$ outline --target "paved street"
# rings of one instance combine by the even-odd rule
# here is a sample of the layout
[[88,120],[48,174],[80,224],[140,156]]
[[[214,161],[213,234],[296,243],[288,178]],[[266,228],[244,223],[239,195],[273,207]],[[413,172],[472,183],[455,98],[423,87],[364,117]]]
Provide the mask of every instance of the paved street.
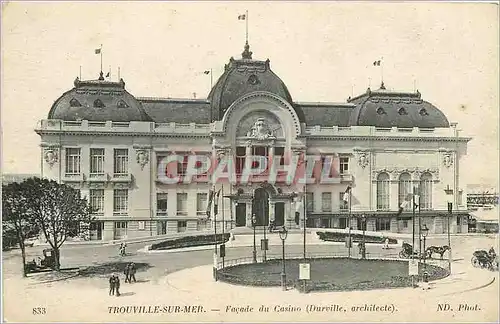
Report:
[[[304,296],[294,290],[283,292],[278,288],[264,288],[242,287],[213,281],[211,277],[211,265],[213,261],[213,250],[150,253],[138,252],[146,243],[128,245],[130,255],[121,260],[150,263],[151,268],[144,272],[137,272],[138,283],[129,285],[122,282],[122,300],[107,295],[107,277],[90,277],[66,280],[47,284],[33,285],[33,279],[22,280],[19,276],[19,258],[17,250],[4,254],[4,292],[9,298],[5,300],[6,318],[36,321],[64,320],[83,321],[98,317],[99,321],[193,321],[199,319],[193,314],[172,314],[168,317],[143,314],[127,315],[109,314],[106,307],[130,305],[201,305],[218,309],[229,305],[258,307],[259,304],[302,305]],[[413,303],[422,298],[422,292],[432,297],[432,303],[423,309],[431,309],[437,319],[446,320],[445,314],[435,314],[436,302],[458,301],[480,303],[484,311],[461,318],[461,312],[456,318],[483,321],[490,320],[499,314],[494,312],[498,301],[498,275],[484,269],[471,268],[470,258],[474,250],[498,246],[498,236],[452,236],[454,266],[452,276],[436,283],[430,292],[411,289],[394,289],[379,291],[339,293],[311,293],[306,296],[311,303],[324,304],[340,302],[351,305],[361,302],[388,303],[397,304],[401,310],[400,314],[375,313],[377,320],[395,321],[404,314],[422,322],[424,318],[411,313]],[[117,254],[117,246],[68,246],[63,249],[63,266],[81,266],[121,261]],[[302,312],[281,317],[278,312],[267,314],[268,321],[304,320],[333,320],[330,313],[321,313],[305,316]],[[251,317],[236,313],[221,312],[204,314],[211,320],[245,321],[263,319],[255,314]],[[342,244],[317,244],[306,247],[309,253],[340,253],[346,250]],[[236,247],[227,249],[227,259],[239,257],[251,257],[252,247]],[[368,245],[368,253],[380,255],[397,254],[400,249],[381,250],[381,245]],[[34,317],[31,313],[32,307],[43,306],[51,313],[43,317]],[[291,245],[286,247],[287,253],[302,254],[302,245]],[[364,320],[373,318],[365,314],[352,315],[348,318],[343,315],[337,318]],[[271,246],[269,254],[280,255],[281,246]],[[430,238],[428,243],[437,245],[447,238]],[[42,248],[29,248],[29,255],[36,255]],[[488,285],[495,276],[497,281]],[[357,255],[356,248],[352,252]]]

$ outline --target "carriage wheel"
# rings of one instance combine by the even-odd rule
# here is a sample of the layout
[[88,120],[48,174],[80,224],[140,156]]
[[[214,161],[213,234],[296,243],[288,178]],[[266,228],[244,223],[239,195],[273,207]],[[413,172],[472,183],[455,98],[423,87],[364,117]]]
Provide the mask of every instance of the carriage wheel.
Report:
[[481,265],[479,261],[476,256],[473,256],[471,259],[471,263],[474,267],[478,268],[482,266]]
[[402,251],[399,252],[399,257],[402,258],[406,258],[406,254]]

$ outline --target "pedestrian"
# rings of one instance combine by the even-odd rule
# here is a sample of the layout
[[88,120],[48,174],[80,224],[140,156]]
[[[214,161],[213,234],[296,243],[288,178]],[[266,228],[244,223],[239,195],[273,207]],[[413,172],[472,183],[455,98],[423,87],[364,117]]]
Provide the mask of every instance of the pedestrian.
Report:
[[136,281],[135,275],[136,271],[135,263],[133,262],[131,263],[130,263],[128,268],[129,274],[129,283],[131,283],[132,278],[135,283]]
[[119,249],[119,255],[122,256],[123,256],[123,243],[121,243]]
[[114,279],[115,284],[116,296],[120,296],[119,287],[120,289],[120,280],[118,275],[116,273],[115,276],[115,281]]
[[109,281],[109,294],[110,296],[115,294],[115,283],[114,274],[110,276]]
[[126,249],[127,245],[128,244],[124,243],[123,244],[122,256],[125,256],[126,254]]
[[125,283],[129,282],[130,284],[130,264],[127,264],[124,271],[125,277]]
[[382,248],[386,249],[389,249],[389,240],[387,237],[385,240],[384,247]]

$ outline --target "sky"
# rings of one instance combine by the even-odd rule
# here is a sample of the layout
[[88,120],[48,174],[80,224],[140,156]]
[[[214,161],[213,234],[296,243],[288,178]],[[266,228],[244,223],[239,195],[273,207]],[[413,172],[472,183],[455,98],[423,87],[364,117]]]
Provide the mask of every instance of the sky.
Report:
[[498,184],[499,156],[498,130],[499,114],[499,87],[498,8],[495,4],[476,3],[256,2],[30,2],[2,2],[1,120],[2,134],[2,173],[40,173],[39,138],[34,130],[39,120],[46,118],[52,103],[64,92],[72,88],[74,79],[81,73],[82,79],[96,79],[100,70],[100,56],[93,52],[102,45],[104,73],[111,71],[111,80],[117,80],[118,68],[129,92],[136,96],[181,98],[206,97],[210,89],[210,78],[202,71],[213,69],[214,84],[231,56],[240,58],[245,40],[245,22],[236,18],[248,10],[249,41],[254,59],[270,59],[273,71],[285,82],[295,101],[344,102],[350,96],[365,92],[367,87],[379,88],[382,69],[373,66],[373,60],[382,59],[384,81],[387,89],[402,91],[420,90],[423,99],[430,102],[442,110],[451,122],[458,122],[461,136],[473,137],[463,166],[468,170],[466,183]]

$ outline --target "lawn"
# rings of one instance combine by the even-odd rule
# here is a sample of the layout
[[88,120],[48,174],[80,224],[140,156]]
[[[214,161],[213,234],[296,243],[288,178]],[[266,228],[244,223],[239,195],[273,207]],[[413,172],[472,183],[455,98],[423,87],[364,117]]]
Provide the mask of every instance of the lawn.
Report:
[[[411,286],[411,279],[408,275],[408,262],[402,261],[368,260],[341,258],[328,259],[312,259],[307,261],[311,264],[310,278],[308,285],[310,290],[360,290]],[[272,260],[264,263],[238,265],[225,269],[219,276],[221,280],[240,285],[267,286],[280,286],[280,274],[282,270],[281,260]],[[286,260],[287,286],[299,286],[299,264],[303,260]],[[440,279],[447,276],[447,270],[427,264],[427,271],[430,276],[430,280]],[[420,268],[423,274],[423,264]]]

